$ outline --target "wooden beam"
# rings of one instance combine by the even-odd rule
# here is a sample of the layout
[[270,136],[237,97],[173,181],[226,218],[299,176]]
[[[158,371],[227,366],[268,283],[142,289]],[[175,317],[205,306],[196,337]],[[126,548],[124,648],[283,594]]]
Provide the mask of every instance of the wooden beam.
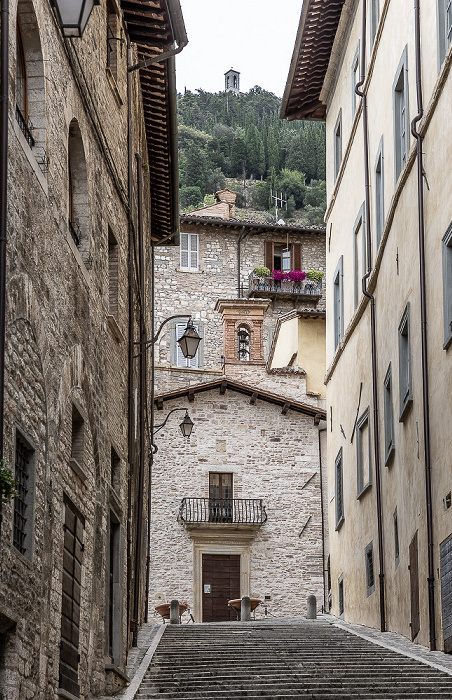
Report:
[[188,399],[190,403],[193,403],[195,399],[195,394],[193,389],[189,389],[188,392]]
[[224,395],[226,391],[227,387],[227,381],[222,381],[221,385],[220,386],[220,395]]
[[258,397],[258,393],[257,392],[253,392],[250,398],[250,402],[248,402],[252,405],[255,405],[256,401]]
[[157,408],[158,410],[162,410],[163,408],[163,399],[159,398],[157,400]]
[[283,406],[281,411],[282,415],[286,415],[289,410],[291,406],[289,402],[285,402]]

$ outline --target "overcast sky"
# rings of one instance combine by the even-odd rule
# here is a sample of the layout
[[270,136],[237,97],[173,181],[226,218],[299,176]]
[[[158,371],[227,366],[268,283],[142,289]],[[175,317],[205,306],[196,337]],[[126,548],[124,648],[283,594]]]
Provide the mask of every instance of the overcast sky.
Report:
[[302,0],[281,0],[277,3],[269,0],[230,0],[226,2],[218,0],[180,0],[189,42],[187,46],[176,58],[177,88],[180,93],[186,88],[193,91],[199,88],[209,92],[218,92],[224,89],[224,75],[231,67],[240,72],[240,90],[245,93],[256,84],[282,98],[288,73],[301,11]]

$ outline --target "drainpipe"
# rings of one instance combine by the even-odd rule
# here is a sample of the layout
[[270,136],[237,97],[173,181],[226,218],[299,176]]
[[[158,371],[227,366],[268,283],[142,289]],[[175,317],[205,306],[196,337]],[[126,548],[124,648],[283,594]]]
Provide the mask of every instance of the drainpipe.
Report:
[[[139,357],[139,376],[140,392],[139,404],[140,456],[138,480],[139,481],[137,499],[137,522],[135,556],[134,603],[134,618],[137,625],[139,616],[140,584],[141,577],[142,531],[145,461],[145,413],[146,391],[146,352],[141,351]],[[137,202],[138,224],[138,251],[139,283],[141,304],[140,313],[140,342],[144,343],[146,339],[146,334],[144,313],[145,309],[145,283],[142,206],[142,159],[140,154],[136,153],[137,179]],[[136,627],[134,635],[138,633]]]
[[[155,344],[151,343],[150,347],[151,357],[151,376],[150,399],[150,424],[149,429],[151,441],[148,457],[148,521],[147,544],[146,571],[146,601],[145,622],[148,622],[149,608],[150,565],[151,529],[151,516],[152,494],[151,492],[153,460],[155,452],[154,445],[154,437],[155,409],[154,405],[155,387]],[[155,313],[155,247],[151,241],[151,296],[150,303],[151,307],[150,312],[150,338],[154,339]]]
[[423,107],[421,69],[420,36],[420,0],[415,0],[414,4],[415,16],[415,49],[416,71],[416,85],[418,113],[411,122],[411,132],[417,142],[418,215],[420,279],[421,320],[422,372],[423,400],[423,420],[425,451],[426,505],[427,517],[428,565],[429,640],[431,651],[436,650],[435,605],[434,576],[434,556],[431,469],[430,429],[428,364],[427,343],[427,319],[425,269],[425,253],[424,202],[423,175],[422,138],[416,128],[423,115]]
[[[132,582],[132,488],[134,473],[133,465],[134,453],[134,441],[133,437],[134,419],[133,378],[134,332],[134,295],[133,272],[133,222],[132,218],[133,206],[133,172],[132,149],[132,97],[131,74],[127,73],[127,100],[128,112],[127,135],[128,159],[128,202],[129,206],[128,237],[128,406],[127,410],[128,416],[128,449],[127,466],[128,488],[127,526],[127,635],[131,626]],[[130,40],[128,39],[127,51],[128,63],[131,63],[131,51]]]
[[[9,41],[9,0],[1,0],[1,58],[0,93],[0,459],[3,459],[4,415],[4,385],[5,363],[5,328],[6,306],[6,255],[7,233],[7,178],[8,156],[8,85],[9,57],[8,53]],[[0,532],[2,519],[2,505],[0,497]]]
[[372,374],[373,414],[374,442],[375,477],[377,508],[377,520],[379,563],[380,620],[380,627],[382,632],[386,631],[385,608],[385,586],[382,509],[381,494],[381,482],[379,436],[378,407],[377,362],[376,328],[375,297],[367,291],[367,280],[371,274],[372,266],[370,214],[370,189],[368,143],[368,120],[367,95],[360,89],[365,81],[366,39],[366,0],[363,1],[361,44],[360,79],[355,88],[356,94],[361,98],[362,106],[364,149],[365,204],[365,211],[367,266],[367,270],[362,279],[362,292],[370,300],[371,314],[371,352]]
[[322,464],[321,433],[327,431],[327,428],[321,428],[318,430],[319,452],[320,482],[321,511],[321,521],[322,543],[322,567],[323,589],[323,608],[326,612],[327,606],[327,595],[325,581],[325,574],[327,570],[325,568],[325,528],[324,505],[323,485]]

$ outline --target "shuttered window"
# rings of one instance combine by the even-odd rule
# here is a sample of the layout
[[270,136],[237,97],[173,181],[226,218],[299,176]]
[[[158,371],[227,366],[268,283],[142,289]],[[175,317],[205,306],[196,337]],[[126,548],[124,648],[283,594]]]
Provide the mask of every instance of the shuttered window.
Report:
[[385,462],[387,465],[395,449],[394,438],[393,398],[392,389],[392,367],[390,362],[384,381],[384,427],[385,449]]
[[356,114],[358,96],[356,93],[356,86],[360,79],[360,62],[359,58],[360,50],[360,45],[358,41],[358,45],[356,49],[352,63],[351,73],[352,95],[352,116]]
[[399,539],[398,517],[397,510],[397,506],[393,515],[394,537],[394,544],[395,564],[395,568],[397,568],[399,563],[400,556]]
[[382,137],[380,144],[375,166],[375,215],[376,235],[377,247],[379,246],[384,225],[384,181],[383,158],[383,139]]
[[[175,345],[176,357],[176,366],[180,367],[197,368],[199,367],[199,353],[200,351],[199,346],[197,352],[194,358],[185,358],[180,347],[179,343],[177,341],[183,334],[186,328],[186,323],[176,323],[176,333],[175,337],[176,341]],[[197,324],[193,324],[198,332],[199,332],[199,327]]]
[[443,276],[443,305],[444,327],[444,349],[448,348],[452,340],[452,222],[442,240],[442,254]]
[[357,457],[357,497],[359,498],[372,485],[371,439],[369,417],[369,408],[367,408],[357,421],[356,439]]
[[17,485],[16,487],[17,495],[14,500],[13,545],[19,552],[28,558],[31,558],[32,552],[32,536],[33,514],[34,471],[35,451],[17,430],[16,434],[15,451],[15,470],[14,475]]
[[406,47],[399,64],[393,86],[394,118],[394,141],[395,180],[396,182],[406,162],[407,155],[409,144],[409,126],[408,103],[407,57],[407,50]]
[[353,230],[354,234],[354,307],[356,308],[361,297],[362,291],[362,279],[366,270],[366,242],[364,222],[364,203],[361,207],[355,222]]
[[180,233],[180,268],[190,270],[199,270],[199,238],[198,234]]
[[412,388],[410,334],[410,304],[408,303],[406,307],[400,323],[398,331],[399,349],[399,421],[403,420],[412,402]]
[[60,646],[59,679],[59,687],[76,697],[80,696],[78,673],[79,657],[79,641],[81,590],[81,579],[83,552],[83,536],[84,524],[76,509],[67,499],[64,504],[64,541],[63,564],[62,600]]
[[343,256],[341,256],[333,277],[333,303],[334,325],[334,349],[336,349],[342,339],[343,335],[344,322],[343,315]]
[[367,596],[371,595],[375,590],[374,558],[373,553],[373,542],[370,542],[365,549],[365,555],[366,577]]
[[372,48],[374,42],[379,22],[380,15],[379,10],[379,0],[371,0],[370,17],[370,43]]
[[280,270],[284,271],[297,270],[302,270],[302,246],[298,243],[291,244],[275,243],[271,241],[266,241],[264,245],[264,265],[271,270]]
[[437,9],[438,29],[437,33],[438,43],[438,73],[441,67],[447,54],[449,45],[452,39],[452,0],[437,0]]
[[340,168],[342,160],[342,115],[340,110],[337,120],[334,131],[334,178],[336,179],[339,173]]
[[344,520],[343,488],[343,472],[342,449],[341,447],[335,461],[335,492],[336,514],[336,530],[338,530]]
[[108,264],[109,310],[109,314],[116,318],[118,317],[119,287],[119,271],[118,267],[119,263],[119,247],[111,229],[109,227],[108,232]]
[[338,607],[339,617],[342,617],[344,613],[344,586],[343,575],[341,575],[338,580]]

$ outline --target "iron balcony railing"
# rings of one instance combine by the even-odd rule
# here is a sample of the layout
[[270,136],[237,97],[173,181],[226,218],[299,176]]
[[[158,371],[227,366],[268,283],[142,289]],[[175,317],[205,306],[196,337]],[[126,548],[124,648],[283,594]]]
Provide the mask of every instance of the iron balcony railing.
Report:
[[265,508],[262,499],[220,499],[198,498],[184,498],[179,509],[179,521],[186,523],[235,523],[262,524],[266,522],[267,516]]
[[18,105],[16,105],[16,120],[22,132],[30,147],[33,148],[35,144],[34,138],[31,132],[34,128],[30,119],[25,119],[23,114]]
[[249,296],[261,293],[279,294],[302,295],[321,297],[322,293],[322,284],[317,282],[306,279],[300,282],[285,280],[280,281],[276,280],[272,277],[259,278],[252,272],[249,277]]

